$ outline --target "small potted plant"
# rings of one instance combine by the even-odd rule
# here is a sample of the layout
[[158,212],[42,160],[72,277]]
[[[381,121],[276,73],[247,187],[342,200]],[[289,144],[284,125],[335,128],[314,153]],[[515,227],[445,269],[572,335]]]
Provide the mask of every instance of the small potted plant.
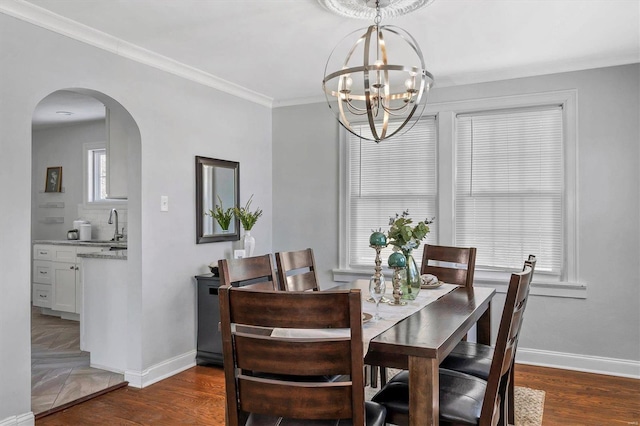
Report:
[[250,257],[252,256],[255,246],[255,239],[250,232],[258,219],[263,213],[262,209],[258,208],[254,211],[249,210],[253,199],[253,194],[247,202],[244,207],[234,208],[234,213],[241,223],[245,231],[244,236],[244,244],[245,256]]

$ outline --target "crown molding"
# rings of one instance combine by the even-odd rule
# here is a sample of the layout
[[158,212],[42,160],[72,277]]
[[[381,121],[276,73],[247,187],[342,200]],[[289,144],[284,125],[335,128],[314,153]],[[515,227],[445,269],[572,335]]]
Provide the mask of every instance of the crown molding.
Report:
[[59,34],[107,51],[114,54],[195,82],[266,107],[271,108],[273,103],[273,99],[264,95],[179,62],[85,25],[64,17],[22,0],[1,0],[0,5],[0,13],[5,14]]
[[272,106],[273,108],[282,107],[294,106],[318,103],[325,103],[328,101],[324,95],[318,96],[304,97],[298,98],[286,99],[274,100]]

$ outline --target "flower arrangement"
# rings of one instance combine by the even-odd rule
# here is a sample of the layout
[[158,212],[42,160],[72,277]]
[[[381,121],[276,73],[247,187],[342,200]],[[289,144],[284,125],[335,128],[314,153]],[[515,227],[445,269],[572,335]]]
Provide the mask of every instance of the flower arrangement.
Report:
[[250,210],[250,206],[252,201],[253,195],[252,195],[244,207],[234,208],[234,213],[239,219],[245,231],[250,231],[257,221],[260,216],[262,215],[263,211],[259,208],[252,212]]
[[434,222],[435,218],[427,219],[421,221],[416,225],[412,227],[413,221],[409,216],[408,210],[404,210],[400,216],[396,213],[395,217],[391,217],[389,222],[390,228],[387,234],[388,238],[388,244],[394,246],[394,250],[399,250],[406,254],[418,247],[420,243],[426,236],[430,232],[429,225]]
[[231,221],[234,215],[234,209],[230,207],[224,210],[222,201],[218,195],[218,199],[221,205],[216,204],[215,209],[209,209],[208,215],[212,216],[219,224],[222,230],[228,231]]

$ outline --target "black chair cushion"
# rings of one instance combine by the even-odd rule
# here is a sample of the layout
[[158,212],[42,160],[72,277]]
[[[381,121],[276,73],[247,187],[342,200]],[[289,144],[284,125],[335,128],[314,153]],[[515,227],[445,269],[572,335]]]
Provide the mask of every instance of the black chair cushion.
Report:
[[[274,426],[278,425],[283,426],[353,426],[352,419],[330,420],[314,420],[292,419],[261,415],[251,414],[245,424],[247,426]],[[386,415],[386,408],[382,405],[373,402],[365,401],[365,426],[384,426]]]
[[[439,377],[440,383],[439,403],[440,407],[440,422],[445,423],[452,423],[466,425],[478,425],[484,396],[486,389],[486,381],[466,374],[450,370],[440,369]],[[403,372],[395,377],[374,396],[372,400],[381,404],[387,408],[388,421],[401,425],[408,424],[409,400],[408,372]]]
[[445,359],[440,365],[440,367],[465,373],[487,380],[491,366],[494,350],[489,346],[466,341],[461,341]]

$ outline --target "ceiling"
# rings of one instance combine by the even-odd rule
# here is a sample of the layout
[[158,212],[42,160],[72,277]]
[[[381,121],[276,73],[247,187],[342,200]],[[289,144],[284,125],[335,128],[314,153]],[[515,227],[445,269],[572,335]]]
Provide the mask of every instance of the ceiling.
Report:
[[[27,0],[27,3],[73,21],[69,25],[81,24],[118,39],[206,75],[229,82],[238,90],[255,94],[275,106],[323,99],[321,85],[326,61],[334,46],[347,34],[370,24],[367,20],[349,19],[330,12],[314,0]],[[421,47],[429,70],[435,77],[435,87],[441,87],[640,62],[640,2],[636,0],[436,0],[431,4],[408,15],[383,20],[382,24],[398,25],[411,33]]]

